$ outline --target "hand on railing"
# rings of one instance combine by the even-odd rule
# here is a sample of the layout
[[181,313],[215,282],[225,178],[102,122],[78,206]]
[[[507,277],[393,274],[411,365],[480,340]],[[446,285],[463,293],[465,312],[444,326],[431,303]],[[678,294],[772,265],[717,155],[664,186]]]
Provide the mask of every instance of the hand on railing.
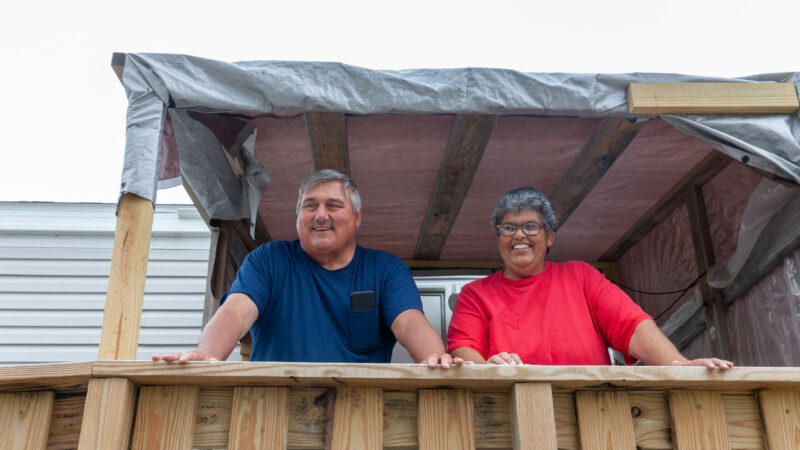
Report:
[[501,365],[523,365],[521,358],[515,353],[502,352],[492,356],[486,361],[488,364]]
[[436,368],[441,364],[441,368],[447,370],[453,365],[459,366],[462,365],[470,365],[474,363],[471,361],[466,361],[460,357],[453,357],[448,353],[441,354],[437,353],[432,353],[423,360],[422,363],[426,363],[431,368]]
[[211,361],[216,362],[218,359],[198,350],[192,350],[181,353],[160,355],[156,354],[152,355],[152,361],[159,361],[172,362],[176,361],[183,364],[189,361]]
[[734,363],[730,361],[717,358],[697,358],[699,359],[680,361],[681,360],[676,360],[672,362],[672,366],[704,366],[711,370],[721,369],[722,371],[728,370],[734,366]]

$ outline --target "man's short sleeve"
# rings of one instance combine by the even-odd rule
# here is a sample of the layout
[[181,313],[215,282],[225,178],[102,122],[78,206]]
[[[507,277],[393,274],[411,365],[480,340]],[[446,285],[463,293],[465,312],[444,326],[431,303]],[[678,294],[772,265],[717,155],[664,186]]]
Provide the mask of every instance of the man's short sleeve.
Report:
[[272,277],[270,254],[270,246],[263,245],[258,248],[247,255],[237,273],[236,278],[232,286],[223,296],[220,301],[220,305],[224,302],[231,293],[244,293],[255,303],[259,311],[259,316],[262,314],[270,298],[270,284]]
[[386,326],[390,328],[395,319],[403,312],[410,309],[415,309],[423,311],[422,305],[418,290],[408,266],[399,259],[393,256],[387,254],[385,274],[383,278],[382,287],[381,311],[384,317]]

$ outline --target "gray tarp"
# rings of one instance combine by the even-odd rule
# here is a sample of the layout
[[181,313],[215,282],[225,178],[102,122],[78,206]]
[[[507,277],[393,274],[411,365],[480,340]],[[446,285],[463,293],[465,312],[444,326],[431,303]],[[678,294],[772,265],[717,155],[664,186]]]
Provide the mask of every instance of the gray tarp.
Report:
[[[180,171],[196,192],[198,199],[211,217],[227,220],[253,216],[259,199],[268,182],[267,172],[256,161],[246,143],[241,147],[247,174],[241,179],[229,173],[214,173],[208,169],[210,162],[220,159],[220,145],[211,133],[188,133],[195,121],[182,111],[272,114],[290,111],[332,111],[356,114],[417,113],[436,114],[479,113],[483,114],[600,117],[629,117],[626,88],[630,82],[695,82],[699,81],[782,82],[800,83],[800,73],[761,75],[737,79],[722,79],[669,74],[611,74],[520,73],[512,70],[478,68],[387,71],[371,70],[337,63],[268,61],[229,63],[182,55],[156,54],[126,54],[122,78],[129,100],[125,157],[121,189],[155,201],[157,187],[176,186],[176,175],[165,176],[163,158],[169,151],[161,144],[168,110],[171,118],[180,155]],[[788,115],[665,115],[660,117],[677,128],[704,141],[726,154],[756,167],[800,183],[800,112]],[[212,184],[213,188],[195,188]]]

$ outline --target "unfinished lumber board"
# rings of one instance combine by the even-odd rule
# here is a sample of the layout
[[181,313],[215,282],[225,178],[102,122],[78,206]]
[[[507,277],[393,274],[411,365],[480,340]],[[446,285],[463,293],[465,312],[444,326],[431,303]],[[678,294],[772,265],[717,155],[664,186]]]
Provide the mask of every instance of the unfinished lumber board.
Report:
[[93,366],[92,362],[72,363],[37,364],[17,366],[6,366],[0,367],[0,392],[19,392],[35,390],[53,390],[60,393],[66,393],[70,392],[77,393],[86,391]]
[[256,387],[238,387],[234,390],[228,446],[229,450],[246,449],[285,449],[287,445],[288,417],[288,388]]
[[763,391],[759,394],[759,398],[768,448],[772,450],[795,449],[800,448],[800,392]]
[[510,397],[511,407],[513,448],[518,449],[551,449],[557,447],[556,427],[551,384],[543,383],[517,383],[512,387]]
[[219,389],[201,389],[199,395],[196,423],[192,446],[197,449],[212,449],[223,448],[228,444],[233,398],[233,388],[221,388]]
[[136,398],[136,385],[126,378],[92,378],[89,383],[80,432],[79,448],[87,450],[100,448],[114,450],[120,450],[128,448]]
[[755,394],[751,393],[735,394],[728,394],[722,393],[722,400],[726,421],[728,436],[732,449],[745,449],[749,450],[764,449],[764,437],[761,419]]
[[135,360],[137,352],[145,283],[154,211],[154,204],[149,200],[127,192],[121,198],[119,204],[109,279],[98,353],[98,360]]
[[650,450],[659,449],[673,449],[672,442],[670,435],[670,425],[669,412],[667,404],[666,392],[643,392],[631,391],[628,395],[633,423],[634,434],[637,448]]
[[578,425],[582,448],[601,449],[636,449],[630,405],[627,392],[623,391],[580,391],[575,393]]
[[143,386],[140,390],[133,435],[132,449],[191,450],[199,397],[199,388],[195,386]]
[[419,414],[419,450],[464,449],[475,449],[474,425],[471,395],[469,390],[459,389],[455,390],[435,389],[424,389],[418,391]]
[[765,113],[774,114],[795,112],[799,106],[796,89],[793,83],[750,83],[691,82],[687,83],[629,83],[628,88],[628,103],[630,113],[653,114],[746,114]]
[[52,416],[55,395],[54,391],[40,391],[37,392],[0,393],[0,449],[9,450],[45,449],[46,448]]
[[574,397],[574,392],[553,392],[554,411],[558,446],[559,449],[580,449],[578,426]]
[[712,391],[669,391],[668,395],[673,437],[673,443],[676,450],[694,449],[701,448],[717,449],[730,448],[721,396],[720,392]]
[[57,394],[54,401],[53,412],[48,438],[47,446],[48,450],[74,449],[78,447],[81,426],[86,398],[86,394],[73,394],[59,395]]
[[314,170],[332,169],[349,176],[349,155],[346,128],[346,117],[344,113],[306,111],[303,115],[305,120],[311,151]]
[[398,448],[419,447],[417,423],[418,425],[418,412],[417,393],[412,391],[404,392],[399,391],[397,392],[384,392],[383,396],[384,400],[383,415],[383,448]]
[[473,391],[472,396],[474,424],[475,446],[480,449],[498,448],[507,449],[512,446],[512,423],[509,394],[505,392],[491,393],[477,393]]
[[331,448],[335,450],[340,449],[363,448],[381,448],[383,444],[383,392],[382,388],[348,387],[337,388],[334,406]]

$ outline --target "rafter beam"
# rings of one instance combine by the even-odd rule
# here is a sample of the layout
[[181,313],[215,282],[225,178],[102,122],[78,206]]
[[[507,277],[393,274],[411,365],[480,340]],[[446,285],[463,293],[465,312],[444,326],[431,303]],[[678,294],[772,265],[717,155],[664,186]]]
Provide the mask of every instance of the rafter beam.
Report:
[[632,141],[643,127],[646,122],[632,123],[623,118],[607,118],[602,120],[581,151],[571,164],[552,193],[550,199],[559,220],[559,227],[563,224]]
[[457,115],[448,140],[433,192],[413,258],[419,260],[435,260],[439,258],[468,191],[496,123],[498,116],[480,115]]
[[349,175],[349,159],[346,132],[345,114],[333,112],[314,112],[310,111],[303,113],[309,138],[313,162],[315,170],[330,169]]
[[629,112],[640,114],[709,114],[794,113],[800,106],[795,86],[791,83],[691,83],[629,83],[628,88]]
[[643,238],[662,221],[666,218],[677,208],[683,204],[690,189],[704,184],[724,169],[733,159],[715,150],[710,153],[687,174],[680,180],[621,237],[598,259],[602,261],[616,261],[628,250]]

